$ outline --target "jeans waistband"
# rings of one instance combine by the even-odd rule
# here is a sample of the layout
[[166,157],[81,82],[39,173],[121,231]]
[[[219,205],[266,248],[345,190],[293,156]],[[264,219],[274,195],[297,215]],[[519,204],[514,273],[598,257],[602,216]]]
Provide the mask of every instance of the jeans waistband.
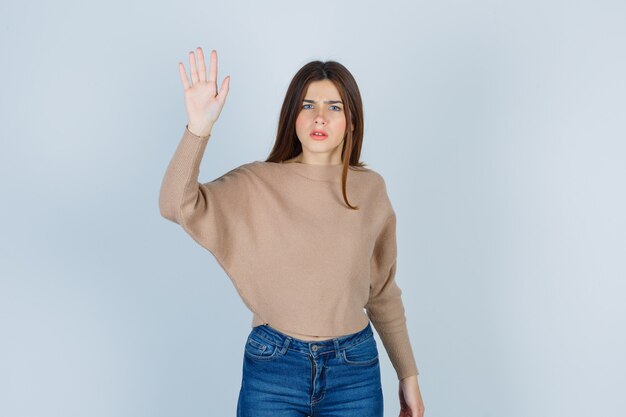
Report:
[[338,355],[340,350],[357,344],[373,336],[371,324],[368,320],[366,327],[355,333],[350,334],[330,339],[317,341],[307,341],[290,336],[266,324],[259,325],[253,328],[254,334],[279,348],[283,352],[288,349],[310,354],[314,356],[320,355],[328,352],[333,351]]

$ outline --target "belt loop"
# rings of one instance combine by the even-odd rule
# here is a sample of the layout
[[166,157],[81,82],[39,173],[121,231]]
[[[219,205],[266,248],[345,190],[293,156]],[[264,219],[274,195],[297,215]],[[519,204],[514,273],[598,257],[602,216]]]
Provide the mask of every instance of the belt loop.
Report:
[[340,358],[340,347],[338,338],[335,338],[334,341],[336,357],[339,358]]
[[281,354],[284,354],[286,351],[289,345],[291,339],[289,337],[285,337],[284,340],[283,345],[281,349]]

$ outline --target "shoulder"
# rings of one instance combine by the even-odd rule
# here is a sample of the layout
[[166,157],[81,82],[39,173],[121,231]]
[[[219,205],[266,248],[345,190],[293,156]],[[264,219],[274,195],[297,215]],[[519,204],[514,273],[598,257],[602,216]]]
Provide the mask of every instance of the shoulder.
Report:
[[227,171],[205,184],[205,185],[218,187],[229,185],[240,186],[244,183],[248,182],[255,176],[254,171],[255,162],[248,162],[235,167]]
[[282,178],[280,166],[282,164],[256,160],[242,164],[224,174],[224,176],[236,178],[240,181],[248,182],[257,186],[261,183],[273,183],[278,181]]
[[377,202],[377,206],[381,208],[381,212],[384,213],[384,217],[386,218],[395,213],[388,191],[387,183],[383,175],[375,169],[369,168],[367,173],[369,177],[369,184],[372,194],[373,200]]
[[254,173],[254,172],[256,168],[257,161],[252,161],[254,162],[250,162],[242,164],[226,172],[223,176],[234,175],[248,175]]
[[376,170],[370,167],[355,167],[357,172],[363,172],[361,174],[368,184],[368,186],[375,190],[379,193],[386,195],[387,193],[387,189],[386,182],[382,174]]
[[255,160],[242,165],[237,168],[240,172],[244,172],[258,179],[265,178],[267,174],[270,174],[275,171],[280,164],[268,162],[257,160]]
[[385,181],[383,176],[377,171],[372,168],[367,167],[369,168],[365,168],[368,176],[369,176],[370,180],[376,183],[381,186],[385,186]]

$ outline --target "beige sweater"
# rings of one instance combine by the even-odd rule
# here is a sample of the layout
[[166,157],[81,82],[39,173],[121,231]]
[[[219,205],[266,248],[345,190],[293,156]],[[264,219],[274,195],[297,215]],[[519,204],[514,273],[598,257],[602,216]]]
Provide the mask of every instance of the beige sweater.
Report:
[[162,216],[180,225],[199,244],[212,254],[229,277],[245,305],[253,314],[252,327],[266,323],[285,330],[313,336],[340,336],[357,332],[371,321],[381,339],[399,379],[418,374],[407,329],[401,290],[395,280],[397,250],[396,243],[396,218],[381,175],[369,168],[350,167],[347,179],[347,195],[351,204],[359,206],[361,210],[352,210],[346,206],[341,193],[341,165],[315,165],[300,163],[277,163],[258,161],[244,164],[209,182],[198,183],[199,168],[209,137],[196,136],[186,128],[165,173],[160,192],[159,203]]

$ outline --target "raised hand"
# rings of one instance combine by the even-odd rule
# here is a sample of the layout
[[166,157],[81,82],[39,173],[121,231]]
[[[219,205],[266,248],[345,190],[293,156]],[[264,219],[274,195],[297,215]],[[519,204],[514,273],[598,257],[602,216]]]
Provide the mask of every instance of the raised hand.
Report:
[[213,125],[218,119],[228,94],[230,81],[230,75],[223,80],[219,94],[217,90],[217,52],[212,49],[210,60],[210,69],[208,81],[206,77],[206,70],[204,56],[201,48],[199,46],[196,50],[198,57],[199,64],[196,66],[196,57],[192,51],[189,52],[189,63],[191,71],[191,83],[189,82],[185,68],[182,62],[179,62],[179,67],[181,78],[184,88],[184,98],[188,121],[188,129],[194,134],[200,136],[205,136],[209,135]]

